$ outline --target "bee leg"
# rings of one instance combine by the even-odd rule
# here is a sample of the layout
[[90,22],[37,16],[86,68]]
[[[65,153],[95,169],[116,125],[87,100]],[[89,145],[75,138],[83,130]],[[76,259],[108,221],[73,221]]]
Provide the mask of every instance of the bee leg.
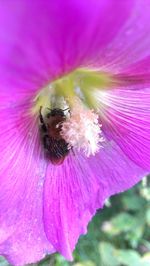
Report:
[[39,117],[41,124],[41,129],[45,132],[47,132],[47,128],[44,122],[44,121],[41,111],[42,107],[41,105],[39,113]]
[[43,143],[44,147],[48,152],[50,145],[49,136],[46,134],[43,136]]
[[73,147],[71,147],[71,150],[73,154],[74,157],[75,155],[75,153]]

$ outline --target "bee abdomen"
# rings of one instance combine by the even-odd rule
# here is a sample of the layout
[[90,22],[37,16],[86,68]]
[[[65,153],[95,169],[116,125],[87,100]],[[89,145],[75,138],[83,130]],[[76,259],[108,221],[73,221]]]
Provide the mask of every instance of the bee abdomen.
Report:
[[47,136],[48,137],[44,138],[44,145],[46,152],[46,153],[49,157],[51,160],[51,158],[53,159],[57,158],[55,159],[61,158],[67,155],[68,154],[70,149],[69,150],[68,143],[63,139],[57,140]]

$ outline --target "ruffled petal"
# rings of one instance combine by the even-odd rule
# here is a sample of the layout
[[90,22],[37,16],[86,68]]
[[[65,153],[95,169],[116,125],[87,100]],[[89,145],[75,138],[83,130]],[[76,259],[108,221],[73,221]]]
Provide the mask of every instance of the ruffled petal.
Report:
[[40,88],[52,79],[79,66],[96,57],[104,46],[111,42],[127,19],[133,7],[134,0],[118,1],[116,6],[116,0],[82,0],[67,0],[45,1],[39,0],[35,1],[23,0],[21,1],[7,1],[0,4],[0,37],[1,41],[0,58],[0,64],[1,86],[10,89],[17,87],[29,89],[34,88]]
[[[24,265],[28,263],[34,262],[43,258],[46,254],[54,251],[53,247],[48,241],[45,234],[43,224],[43,185],[47,164],[42,151],[39,141],[37,121],[36,117],[32,117],[30,113],[30,101],[25,100],[17,104],[1,108],[0,109],[0,188],[0,253],[6,257],[12,265]],[[1,99],[2,101],[2,96],[0,93]]]
[[98,155],[89,158],[85,158],[80,154],[68,157],[62,165],[57,168],[55,166],[49,165],[46,178],[44,190],[44,213],[45,231],[49,240],[53,245],[57,251],[70,260],[72,259],[72,252],[80,235],[86,233],[86,227],[98,208],[102,208],[105,201],[109,196],[123,191],[129,188],[139,181],[146,173],[146,171],[140,167],[136,165],[133,161],[129,159],[115,142],[107,140],[103,147],[100,151]]
[[127,156],[134,162],[139,166],[148,171],[150,171],[150,158],[149,154],[150,146],[150,92],[149,88],[144,88],[140,90],[133,90],[136,86],[132,88],[117,89],[112,91],[102,92],[98,92],[98,97],[100,101],[101,109],[100,119],[102,123],[102,128],[104,133],[108,139],[116,142]]

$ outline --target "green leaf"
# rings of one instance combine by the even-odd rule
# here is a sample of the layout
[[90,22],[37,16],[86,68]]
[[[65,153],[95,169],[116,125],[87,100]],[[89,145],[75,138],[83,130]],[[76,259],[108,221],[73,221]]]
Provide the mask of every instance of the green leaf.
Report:
[[56,254],[55,257],[55,263],[50,265],[61,266],[69,266],[70,264],[64,257],[59,254]]
[[116,257],[116,250],[113,245],[112,245],[109,243],[105,242],[101,242],[99,246],[99,250],[101,258],[102,264],[102,265],[109,266],[119,266],[119,263]]
[[0,256],[0,266],[10,266],[10,265],[3,256]]
[[146,215],[146,222],[148,225],[149,227],[150,225],[150,207],[148,210],[147,208]]
[[122,232],[126,232],[133,229],[135,225],[135,218],[131,215],[127,213],[123,213],[123,212],[114,217],[111,221],[113,228],[114,229],[116,230],[116,234],[118,234]]
[[91,261],[84,261],[86,262],[76,263],[72,265],[74,266],[95,266],[95,264]]
[[125,266],[140,266],[141,261],[141,257],[137,252],[133,250],[117,249],[111,244],[106,242],[102,242],[99,246],[99,249],[102,261],[102,265],[109,266],[119,266],[123,264]]
[[141,260],[141,262],[140,266],[149,266],[150,264],[150,252],[146,252],[148,253],[145,253]]
[[137,254],[139,253],[133,250],[118,250],[117,253],[117,258],[120,264],[122,264],[128,266],[139,266],[140,264],[141,258],[139,254]]
[[123,204],[126,210],[138,211],[143,208],[146,203],[146,201],[141,197],[139,197],[139,195],[132,194],[128,195],[129,194],[125,195],[122,199]]

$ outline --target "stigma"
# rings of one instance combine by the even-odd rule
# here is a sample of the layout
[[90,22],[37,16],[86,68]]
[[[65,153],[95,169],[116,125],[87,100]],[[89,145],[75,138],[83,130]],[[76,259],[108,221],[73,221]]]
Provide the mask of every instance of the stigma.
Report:
[[104,140],[102,136],[101,125],[98,120],[98,116],[94,111],[89,109],[85,106],[84,106],[80,100],[76,98],[72,107],[70,117],[64,121],[63,125],[62,123],[61,135],[69,145],[71,147],[79,152],[83,152],[88,158],[91,155],[95,155],[99,150],[102,145],[101,145]]

